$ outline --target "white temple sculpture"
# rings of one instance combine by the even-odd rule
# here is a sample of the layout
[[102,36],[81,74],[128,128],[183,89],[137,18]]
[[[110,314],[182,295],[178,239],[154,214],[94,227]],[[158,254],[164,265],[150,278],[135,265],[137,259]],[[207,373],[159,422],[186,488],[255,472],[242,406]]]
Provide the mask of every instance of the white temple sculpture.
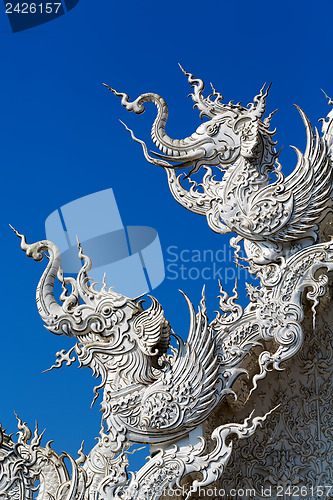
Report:
[[[249,303],[244,309],[238,302],[237,288],[230,297],[220,284],[219,311],[211,321],[207,316],[204,289],[197,313],[186,295],[191,321],[186,343],[173,332],[159,302],[151,296],[151,306],[145,309],[141,298],[128,298],[108,288],[105,282],[97,288],[88,277],[92,264],[78,241],[78,256],[83,263],[76,279],[63,276],[58,248],[50,240],[28,244],[24,236],[15,231],[27,256],[39,262],[47,251],[49,260],[37,288],[37,307],[44,324],[51,333],[70,336],[75,342],[70,350],[60,352],[52,369],[79,360],[80,366],[89,366],[102,383],[95,389],[95,399],[102,390],[102,427],[97,444],[86,457],[81,448],[76,460],[69,455],[59,456],[48,444],[43,448],[38,428],[34,435],[18,416],[19,437],[17,443],[0,431],[0,498],[27,500],[33,498],[34,484],[39,481],[38,500],[156,499],[170,495],[174,489],[186,486],[185,497],[195,496],[199,489],[224,480],[236,440],[258,435],[258,426],[270,421],[279,411],[274,404],[263,410],[258,397],[260,381],[268,379],[272,393],[278,385],[275,374],[287,366],[283,362],[301,355],[304,337],[302,323],[307,299],[313,304],[306,316],[312,314],[314,325],[320,300],[325,294],[329,285],[328,273],[333,270],[333,241],[320,226],[331,211],[333,147],[333,109],[322,122],[322,134],[313,130],[305,113],[298,108],[306,128],[307,144],[304,154],[297,149],[298,163],[288,178],[283,175],[270,128],[271,115],[263,119],[269,88],[263,88],[247,108],[231,102],[224,105],[222,95],[215,91],[207,98],[203,97],[204,83],[184,71],[193,89],[192,98],[202,117],[208,117],[189,138],[173,140],[165,132],[168,110],[166,103],[158,94],[146,93],[130,103],[128,95],[108,88],[121,99],[126,110],[142,113],[146,102],[154,102],[158,111],[150,136],[161,153],[149,154],[146,144],[132,135],[141,145],[147,161],[165,168],[171,193],[180,204],[192,212],[206,216],[209,226],[217,233],[237,233],[231,240],[238,265],[247,265],[249,272],[259,280],[260,286],[247,285]],[[233,408],[234,419],[229,424],[223,416],[225,400],[239,396],[244,374],[250,380],[246,400],[255,402],[257,416],[244,412],[244,407],[236,402]],[[136,474],[128,472],[127,450],[133,443],[148,443],[151,447],[151,458]],[[188,436],[202,424],[206,435],[194,442]],[[60,281],[63,291],[58,301],[53,293],[55,279]],[[239,258],[242,240],[247,258]],[[72,470],[66,468],[64,456],[69,459]],[[239,462],[246,460],[239,452]],[[187,174],[175,172],[184,168]]]

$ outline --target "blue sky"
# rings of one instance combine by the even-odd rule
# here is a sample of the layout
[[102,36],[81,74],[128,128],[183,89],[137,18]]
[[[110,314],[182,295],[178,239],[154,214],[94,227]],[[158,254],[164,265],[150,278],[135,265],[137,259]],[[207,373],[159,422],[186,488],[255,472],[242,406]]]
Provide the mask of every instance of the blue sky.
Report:
[[[187,212],[174,201],[168,189],[164,171],[146,163],[139,145],[132,141],[118,119],[125,121],[139,137],[147,140],[156,109],[147,104],[147,112],[140,116],[130,114],[120,105],[120,101],[103,87],[103,81],[134,98],[144,92],[156,92],[166,99],[170,112],[167,129],[170,136],[180,138],[192,134],[199,124],[199,116],[187,97],[189,86],[177,63],[216,88],[229,100],[251,102],[264,82],[273,82],[267,110],[279,109],[273,120],[279,147],[286,146],[280,157],[285,173],[291,172],[296,162],[295,153],[288,148],[289,143],[304,149],[305,135],[301,119],[292,103],[300,105],[314,124],[329,111],[321,88],[333,96],[332,37],[332,3],[303,1],[270,3],[252,1],[206,3],[193,1],[125,2],[80,0],[76,7],[62,17],[29,30],[13,33],[3,8],[0,14],[1,108],[1,159],[3,180],[1,217],[2,265],[2,348],[0,402],[0,420],[9,433],[17,430],[13,409],[32,426],[36,418],[41,429],[47,428],[46,438],[55,440],[54,448],[75,454],[84,438],[87,452],[99,430],[100,415],[97,407],[90,411],[94,382],[88,369],[77,370],[76,366],[42,374],[54,361],[56,350],[71,348],[72,340],[53,336],[44,329],[35,306],[35,289],[45,264],[28,260],[19,248],[19,242],[8,227],[9,223],[26,234],[29,242],[45,238],[44,222],[48,215],[60,206],[93,192],[112,187],[124,225],[149,225],[157,230],[167,260],[171,246],[180,250],[227,248],[228,238],[214,234],[208,227],[204,218]],[[187,308],[177,289],[183,289],[197,305],[204,280],[169,279],[171,275],[154,291],[175,331],[186,337],[188,322]],[[206,284],[210,313],[217,308],[217,283],[210,279]]]

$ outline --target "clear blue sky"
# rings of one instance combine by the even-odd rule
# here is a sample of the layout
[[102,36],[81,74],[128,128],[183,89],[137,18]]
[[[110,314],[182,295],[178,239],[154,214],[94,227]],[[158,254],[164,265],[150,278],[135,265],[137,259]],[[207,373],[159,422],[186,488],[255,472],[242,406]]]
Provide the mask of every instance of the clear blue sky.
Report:
[[[124,224],[150,226],[157,230],[167,259],[169,246],[177,247],[177,252],[193,248],[197,250],[226,248],[228,239],[210,232],[205,219],[188,212],[176,203],[169,192],[163,170],[147,164],[140,149],[119,122],[119,117],[135,130],[137,136],[147,139],[155,113],[155,107],[147,105],[147,112],[140,116],[127,113],[120,105],[120,101],[101,85],[105,82],[135,98],[141,93],[151,91],[161,94],[168,102],[170,114],[167,131],[172,137],[179,138],[192,134],[200,123],[197,112],[188,98],[189,86],[177,63],[216,88],[229,100],[250,102],[265,82],[273,82],[268,104],[268,111],[280,108],[273,121],[279,146],[286,145],[280,157],[285,173],[291,172],[296,162],[296,154],[288,149],[290,143],[303,149],[305,142],[304,127],[293,103],[300,105],[314,124],[329,111],[321,88],[333,96],[332,33],[332,1],[231,2],[162,1],[126,2],[80,0],[76,7],[62,17],[30,30],[12,33],[4,9],[0,12],[1,107],[1,131],[2,199],[1,218],[2,264],[2,346],[0,398],[0,420],[8,432],[16,432],[14,410],[32,426],[36,418],[41,429],[47,428],[46,440],[53,439],[56,451],[65,450],[75,455],[82,439],[86,439],[88,451],[99,431],[100,414],[97,407],[89,410],[94,382],[88,369],[77,370],[76,365],[41,375],[54,361],[56,350],[71,348],[72,340],[53,336],[44,329],[35,306],[35,289],[45,264],[28,260],[19,248],[19,242],[8,227],[8,222],[26,234],[29,242],[45,238],[44,223],[47,216],[58,207],[75,199],[109,187],[113,187]],[[154,292],[176,332],[186,337],[188,322],[187,306],[177,290],[182,288],[197,305],[203,280],[185,280],[180,278],[165,280]],[[217,283],[210,279],[206,284],[210,314],[217,308]]]

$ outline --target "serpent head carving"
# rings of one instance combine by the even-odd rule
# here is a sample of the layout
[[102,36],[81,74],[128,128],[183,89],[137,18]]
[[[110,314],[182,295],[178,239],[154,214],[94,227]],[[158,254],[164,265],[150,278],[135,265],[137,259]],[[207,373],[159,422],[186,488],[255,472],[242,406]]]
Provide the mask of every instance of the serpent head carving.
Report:
[[[164,132],[169,110],[163,98],[153,93],[143,94],[131,103],[127,95],[108,88],[116,95],[122,97],[122,105],[128,110],[139,114],[145,111],[144,103],[150,101],[157,106],[158,112],[151,131],[152,140],[162,153],[154,153],[155,159],[148,152],[146,144],[131,133],[133,138],[142,145],[145,157],[151,163],[162,166],[166,171],[171,192],[176,201],[190,211],[205,216],[211,229],[220,234],[235,232],[239,241],[244,238],[244,248],[248,257],[257,264],[264,264],[293,253],[293,241],[301,238],[304,246],[318,241],[318,222],[331,197],[332,185],[332,111],[323,122],[322,136],[311,125],[304,111],[296,106],[304,122],[307,138],[307,145],[304,154],[295,147],[298,160],[294,171],[286,178],[282,172],[273,138],[275,130],[269,130],[273,112],[263,120],[270,86],[264,86],[247,107],[231,102],[224,104],[222,95],[213,88],[213,93],[207,97],[203,97],[204,83],[182,69],[193,89],[191,96],[202,117],[208,118],[191,136],[180,140],[172,139]],[[206,170],[199,182],[192,177],[202,166]],[[175,170],[189,168],[187,175],[182,172],[177,174]],[[184,178],[188,180],[188,187],[183,183]],[[333,101],[327,96],[330,106]],[[220,180],[219,171],[224,172]]]
[[[44,252],[48,253],[49,261],[36,289],[36,299],[39,313],[47,329],[57,335],[65,335],[76,338],[75,351],[81,366],[90,366],[96,375],[102,377],[102,382],[98,389],[104,386],[107,379],[111,384],[114,377],[119,385],[127,385],[134,382],[148,384],[156,380],[155,369],[159,367],[159,359],[169,349],[170,326],[158,301],[151,296],[152,304],[147,310],[143,309],[141,298],[131,299],[108,288],[104,280],[102,288],[97,290],[88,275],[92,267],[91,259],[83,253],[83,249],[78,241],[79,258],[84,262],[76,278],[64,277],[60,263],[60,251],[54,243],[46,240],[27,245],[25,237],[14,230],[21,241],[21,247],[27,255],[37,261],[42,261]],[[68,365],[75,361],[75,358],[69,359],[69,353],[62,351],[54,367],[59,368],[65,360]],[[54,284],[56,278],[60,281],[63,291],[60,297],[61,305],[54,296]],[[123,378],[118,376],[120,372],[124,374]],[[131,370],[126,370],[128,364]]]
[[250,159],[255,159],[262,148],[261,135],[268,126],[262,124],[263,131],[260,130],[260,123],[266,107],[266,99],[270,86],[264,85],[252,103],[245,107],[240,104],[233,104],[233,100],[224,105],[222,95],[213,88],[213,93],[206,98],[203,96],[204,84],[202,80],[194,78],[192,74],[188,73],[181,67],[193,89],[191,96],[200,113],[200,118],[205,117],[209,119],[201,124],[192,135],[183,139],[173,139],[167,135],[165,128],[168,116],[168,107],[164,99],[155,93],[144,93],[133,102],[129,102],[129,96],[124,93],[120,93],[106,85],[116,96],[122,97],[121,103],[128,110],[140,114],[145,111],[144,103],[151,102],[156,105],[158,112],[151,131],[151,138],[161,153],[152,152],[156,158],[150,156],[146,144],[135,137],[132,131],[126,127],[131,132],[133,139],[142,145],[145,157],[150,163],[164,167],[177,169],[191,167],[191,173],[198,171],[203,164],[220,165],[225,168],[234,162],[242,155]]

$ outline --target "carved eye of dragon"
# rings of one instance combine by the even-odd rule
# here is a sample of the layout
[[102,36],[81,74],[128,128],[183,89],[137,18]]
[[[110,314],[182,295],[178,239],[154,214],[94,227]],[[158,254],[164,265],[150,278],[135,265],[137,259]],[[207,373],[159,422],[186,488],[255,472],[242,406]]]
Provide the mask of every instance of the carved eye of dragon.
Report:
[[206,127],[207,133],[210,137],[211,137],[215,136],[218,132],[220,127],[220,123],[219,125],[216,121],[215,123],[208,123],[210,124]]

